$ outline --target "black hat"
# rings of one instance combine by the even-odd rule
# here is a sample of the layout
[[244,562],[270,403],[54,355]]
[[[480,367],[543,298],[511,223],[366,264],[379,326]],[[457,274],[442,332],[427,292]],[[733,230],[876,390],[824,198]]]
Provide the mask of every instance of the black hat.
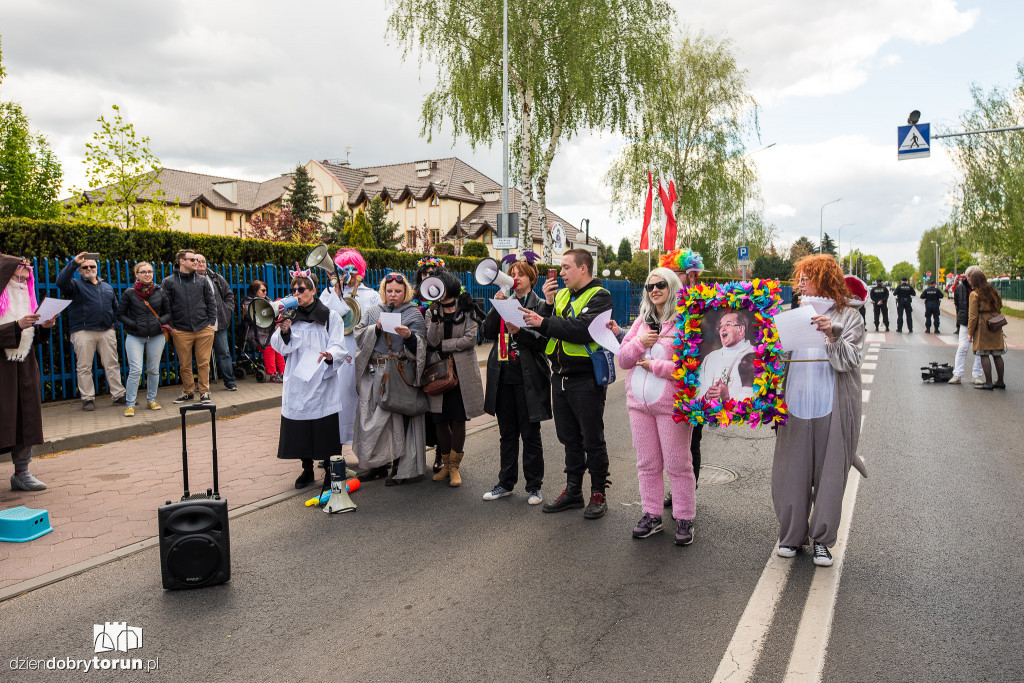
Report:
[[882,283],[883,281],[884,280],[880,277],[879,277],[877,278],[876,279],[876,283]]
[[907,277],[902,277],[901,280],[903,282],[909,281]]

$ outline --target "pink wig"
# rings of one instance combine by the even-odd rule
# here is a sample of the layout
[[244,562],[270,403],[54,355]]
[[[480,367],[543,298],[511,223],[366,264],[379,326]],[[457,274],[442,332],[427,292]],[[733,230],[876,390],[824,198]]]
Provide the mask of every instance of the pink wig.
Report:
[[[29,275],[26,283],[28,291],[29,302],[31,307],[31,311],[35,311],[38,307],[35,287],[34,270],[29,266]],[[10,298],[6,286],[0,294],[0,316],[5,315],[10,309]]]
[[347,266],[354,266],[358,275],[361,279],[365,277],[365,273],[367,268],[367,264],[360,252],[354,249],[344,249],[338,251],[334,257],[335,264],[340,268]]

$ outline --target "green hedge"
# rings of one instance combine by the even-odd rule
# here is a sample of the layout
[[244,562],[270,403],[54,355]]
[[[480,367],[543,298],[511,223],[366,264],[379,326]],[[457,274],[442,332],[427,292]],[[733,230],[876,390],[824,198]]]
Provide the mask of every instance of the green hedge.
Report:
[[[79,221],[51,221],[14,218],[0,220],[0,251],[7,254],[30,257],[71,257],[83,251],[98,251],[104,259],[172,262],[178,249],[187,248],[201,252],[210,263],[256,264],[271,263],[284,266],[303,261],[314,245],[270,242],[252,239],[198,235],[173,230],[125,229],[104,224]],[[386,250],[361,250],[370,268],[391,268],[397,270],[413,270],[423,254]],[[447,267],[455,271],[472,271],[479,259],[443,256]],[[341,247],[332,244],[332,252]]]

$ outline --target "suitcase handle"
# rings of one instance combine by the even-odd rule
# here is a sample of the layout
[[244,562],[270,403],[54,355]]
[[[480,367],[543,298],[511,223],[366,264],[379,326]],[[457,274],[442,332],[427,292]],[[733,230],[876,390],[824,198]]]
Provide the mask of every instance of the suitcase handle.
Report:
[[213,494],[219,498],[216,427],[216,406],[212,404],[195,404],[191,405],[181,405],[179,408],[181,416],[182,426],[181,430],[182,434],[183,483],[184,493],[183,499],[188,498],[190,494],[188,480],[188,468],[186,438],[186,414],[190,411],[209,411],[211,415],[212,435],[213,488]]

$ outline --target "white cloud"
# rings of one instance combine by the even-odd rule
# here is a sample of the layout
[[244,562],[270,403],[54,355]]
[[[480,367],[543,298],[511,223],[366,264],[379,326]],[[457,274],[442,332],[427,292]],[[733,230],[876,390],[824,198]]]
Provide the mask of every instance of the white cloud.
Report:
[[765,215],[770,218],[781,218],[790,217],[796,215],[796,209],[788,204],[782,203],[770,207],[765,210]]

